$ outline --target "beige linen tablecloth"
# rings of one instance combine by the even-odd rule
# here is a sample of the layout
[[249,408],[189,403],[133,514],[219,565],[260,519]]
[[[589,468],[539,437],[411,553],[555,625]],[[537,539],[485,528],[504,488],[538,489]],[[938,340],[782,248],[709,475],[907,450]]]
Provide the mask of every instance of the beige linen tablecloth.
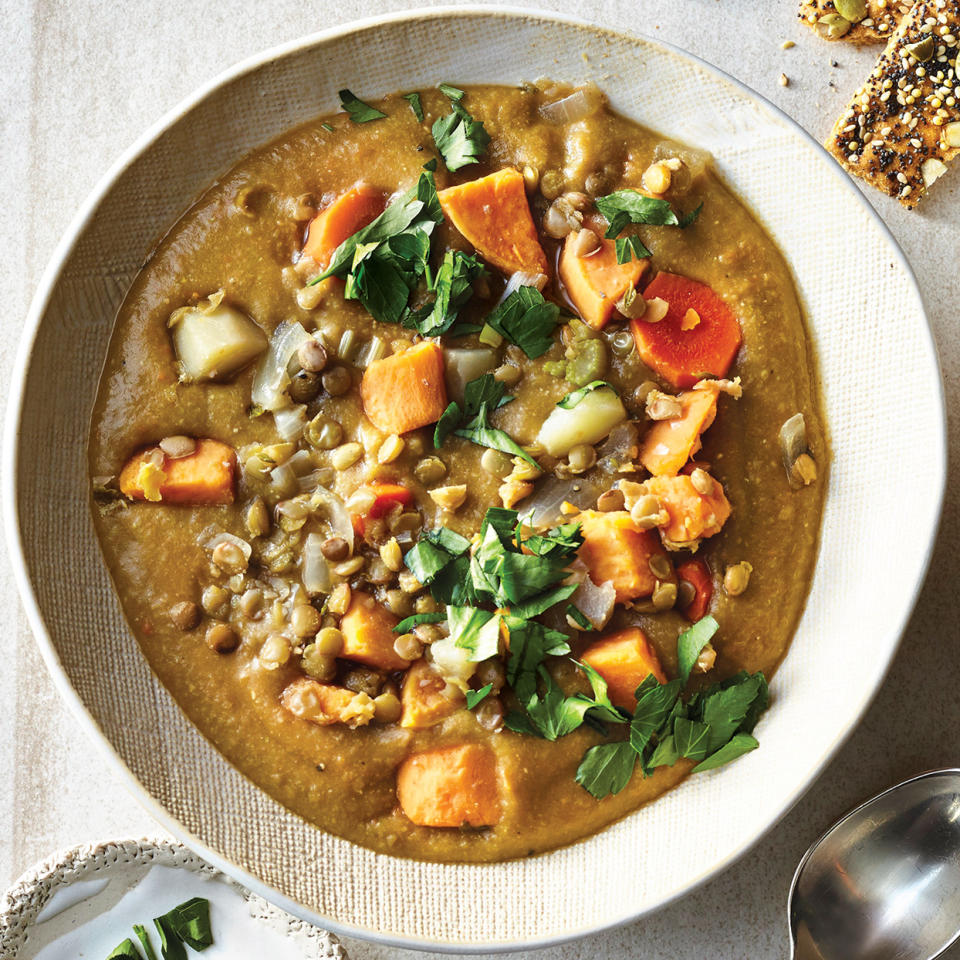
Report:
[[[0,326],[0,374],[5,389],[30,296],[61,231],[105,168],[143,129],[195,88],[244,56],[312,30],[406,6],[403,0],[344,0],[340,3],[267,4],[248,0],[169,0],[163,3],[106,4],[97,0],[0,0],[0,178],[0,247],[4,318]],[[784,901],[795,863],[811,840],[851,804],[903,777],[933,766],[960,764],[955,732],[960,725],[960,630],[956,599],[960,589],[960,484],[948,490],[945,515],[928,580],[891,674],[866,719],[820,781],[775,830],[729,872],[643,923],[536,955],[541,960],[595,957],[734,960],[787,957]],[[118,783],[101,757],[82,736],[53,691],[20,608],[6,556],[0,557],[0,632],[4,654],[0,677],[0,888],[52,849],[82,841],[158,833],[159,828]],[[644,32],[685,47],[727,70],[778,104],[819,139],[827,133],[837,112],[868,70],[874,53],[821,42],[794,22],[794,0],[606,0],[588,7],[569,0],[537,5],[592,18],[606,26]],[[916,214],[885,198],[868,194],[899,240],[918,275],[941,353],[950,412],[951,476],[960,468],[960,171],[950,173]],[[890,530],[890,550],[910,534],[911,465],[891,462],[889,469],[903,475],[903,513],[876,519]],[[354,960],[402,956],[404,952],[348,940]],[[908,398],[910,384],[889,384]],[[50,390],[57,390],[57,370],[50,369]],[[438,44],[456,43],[456,37],[437,35]],[[795,40],[796,48],[781,50],[784,39]]]

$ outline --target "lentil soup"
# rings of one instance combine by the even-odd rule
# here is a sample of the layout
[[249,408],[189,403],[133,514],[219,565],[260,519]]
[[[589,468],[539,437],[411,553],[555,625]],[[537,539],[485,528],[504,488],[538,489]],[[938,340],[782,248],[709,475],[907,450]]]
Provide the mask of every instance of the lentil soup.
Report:
[[666,140],[610,110],[600,90],[544,82],[520,87],[447,87],[365,103],[343,90],[344,113],[310,122],[247,156],[198,198],[150,256],[119,312],[96,403],[88,446],[96,528],[126,615],[152,668],[198,727],[232,763],[272,796],[321,828],[384,853],[442,861],[493,861],[538,853],[588,836],[671,788],[694,769],[711,769],[757,746],[753,730],[768,700],[766,680],[784,656],[803,607],[815,563],[828,454],[813,356],[791,274],[774,243],[696,149]]

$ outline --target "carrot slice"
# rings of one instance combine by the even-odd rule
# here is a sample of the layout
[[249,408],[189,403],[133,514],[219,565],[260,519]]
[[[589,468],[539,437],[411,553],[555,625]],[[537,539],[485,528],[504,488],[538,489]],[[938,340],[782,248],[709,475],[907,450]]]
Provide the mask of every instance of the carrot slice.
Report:
[[384,193],[362,182],[351,188],[313,218],[309,224],[307,237],[302,250],[303,255],[311,257],[321,269],[326,269],[337,247],[360,229],[366,226],[385,210]]
[[647,323],[642,317],[631,321],[631,327],[638,352],[643,362],[675,387],[688,388],[704,377],[724,377],[733,361],[741,342],[740,326],[730,307],[708,286],[678,275],[660,272],[646,288],[643,295],[646,300],[661,298],[669,305],[666,317],[658,323]]
[[640,628],[631,627],[600,638],[589,646],[581,656],[581,660],[596,670],[608,684],[608,692],[612,703],[632,712],[636,704],[635,691],[649,674],[653,674],[661,684],[666,683],[666,676],[655,651]]
[[438,196],[444,214],[485,260],[509,274],[519,272],[548,274],[547,258],[539,241],[527,200],[523,177],[516,169],[506,168],[490,175],[439,191]]
[[342,658],[356,661],[372,667],[387,670],[405,670],[411,662],[397,655],[393,647],[396,636],[393,631],[399,620],[370,596],[360,591],[353,591],[350,606],[341,619],[340,628],[344,638],[341,653]]
[[664,537],[675,543],[687,543],[718,534],[732,511],[720,482],[713,478],[713,489],[706,495],[697,489],[689,475],[682,474],[674,477],[661,476],[651,478],[645,482],[648,492],[657,497],[669,516],[668,524],[660,528]]
[[559,274],[567,294],[583,320],[595,329],[602,329],[614,314],[617,301],[629,290],[636,287],[649,265],[648,260],[639,260],[634,257],[625,264],[617,263],[615,240],[603,239],[599,250],[587,257],[578,257],[572,251],[572,233],[565,241],[559,264]]
[[650,568],[650,559],[656,554],[666,554],[660,539],[653,530],[641,530],[627,511],[600,512],[596,511],[584,511],[577,517],[584,540],[578,554],[589,569],[591,579],[597,586],[610,580],[615,590],[617,603],[650,596],[656,587],[657,578]]
[[235,451],[228,445],[212,439],[197,439],[195,451],[188,456],[172,459],[163,454],[159,447],[148,447],[136,453],[127,462],[119,475],[119,486],[122,493],[130,499],[194,505],[218,505],[234,503]]
[[413,500],[413,495],[407,487],[399,484],[384,482],[379,482],[368,485],[376,498],[365,515],[373,519],[382,517],[393,507],[398,504],[404,507],[408,506]]
[[443,350],[433,341],[423,341],[404,351],[373,362],[365,370],[360,387],[361,397],[365,414],[375,427],[387,434],[402,434],[437,421],[447,407]]
[[645,436],[640,451],[640,462],[652,475],[676,475],[701,447],[700,436],[713,422],[716,416],[719,388],[709,383],[706,388],[684,392],[678,396],[682,406],[682,414],[674,419],[654,422]]
[[465,697],[457,691],[453,697],[446,695],[447,682],[422,658],[414,663],[407,672],[404,678],[401,691],[401,699],[402,709],[400,723],[401,728],[421,729],[433,727],[465,705]]
[[501,820],[501,805],[499,796],[496,758],[490,748],[481,744],[463,744],[434,749],[411,755],[402,762],[397,773],[397,795],[403,813],[415,824],[431,827],[491,826]]
[[691,584],[695,591],[694,599],[683,612],[686,617],[692,622],[697,622],[705,616],[713,596],[714,585],[708,566],[702,559],[692,559],[677,567],[676,571],[678,578]]

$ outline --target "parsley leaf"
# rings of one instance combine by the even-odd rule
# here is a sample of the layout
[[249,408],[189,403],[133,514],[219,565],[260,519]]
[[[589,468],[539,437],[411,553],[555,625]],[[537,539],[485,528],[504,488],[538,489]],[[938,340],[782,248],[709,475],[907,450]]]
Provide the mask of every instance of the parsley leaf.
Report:
[[553,334],[557,325],[560,311],[557,305],[546,300],[535,286],[522,286],[513,292],[487,316],[485,322],[504,338],[522,349],[529,358],[534,359],[548,351],[553,343]]
[[334,132],[334,128],[331,124],[327,122],[320,123],[321,128],[329,132]]
[[107,960],[141,960],[141,956],[130,938],[127,938],[115,948],[108,957]]
[[209,900],[199,897],[194,897],[176,907],[165,915],[175,935],[194,950],[201,951],[212,945],[214,941],[210,924]]
[[449,99],[453,101],[459,101],[463,99],[465,95],[465,91],[450,84],[444,82],[438,83],[438,89]]
[[528,702],[536,693],[536,683],[537,669],[547,656],[557,656],[569,653],[570,649],[567,636],[551,629],[536,621],[526,620],[507,614],[504,619],[510,638],[510,651],[506,666],[506,679],[522,704]]
[[703,208],[704,204],[702,201],[695,209],[684,215],[679,218],[678,225],[681,229],[685,229],[697,220]]
[[408,311],[401,320],[404,327],[418,330],[423,336],[434,337],[447,333],[453,325],[459,311],[473,295],[472,283],[485,272],[485,267],[475,255],[466,254],[459,250],[448,250],[440,267],[428,288],[435,294],[434,300],[415,310]]
[[489,426],[488,414],[514,399],[504,395],[505,387],[489,373],[466,384],[464,407],[452,400],[438,421],[434,433],[434,444],[438,449],[452,432],[478,445],[498,450],[512,456],[520,457],[533,466],[538,466],[534,459],[503,431]]
[[447,607],[447,617],[450,627],[450,639],[455,646],[470,651],[469,661],[479,662],[497,655],[499,651],[500,629],[500,617],[492,612],[468,606],[459,607],[451,605]]
[[646,196],[633,189],[623,189],[596,199],[596,208],[608,221],[610,226],[605,235],[608,239],[616,237],[628,223],[679,226],[679,221],[669,202],[665,200]]
[[762,674],[749,675],[739,674],[731,680],[737,681],[726,686],[722,684],[705,692],[698,703],[700,718],[709,728],[709,737],[707,743],[707,752],[712,753],[732,738],[740,729],[759,697],[766,702],[766,684]]
[[410,293],[427,270],[431,235],[435,226],[443,220],[432,172],[424,170],[416,185],[391,204],[379,217],[344,241],[335,251],[326,270],[310,282],[317,283],[329,276],[340,276],[346,280],[345,298],[359,300],[378,321],[396,323],[406,314]]
[[408,617],[400,621],[392,630],[396,633],[407,633],[414,627],[420,624],[427,623],[436,623],[445,621],[447,618],[447,613],[438,611],[438,612],[415,614]]
[[133,924],[133,930],[140,942],[147,960],[158,960],[145,925],[140,924]]
[[651,673],[636,690],[636,706],[631,720],[630,735],[630,742],[637,753],[642,754],[652,740],[655,734],[662,726],[676,703],[682,688],[682,684],[678,679],[662,685]]
[[695,760],[702,760],[710,753],[709,745],[710,728],[708,724],[679,715],[674,722],[674,737],[676,749],[680,756]]
[[577,390],[571,392],[564,396],[557,404],[557,406],[566,409],[573,409],[590,393],[596,390],[603,388],[615,389],[608,382],[600,380],[594,380]]
[[618,742],[598,744],[587,750],[576,772],[576,781],[597,799],[621,792],[628,784],[634,771],[637,755],[627,740]]
[[420,96],[418,92],[413,92],[404,94],[402,98],[408,102],[416,118],[419,122],[423,122],[424,116]]
[[441,155],[448,170],[452,172],[477,162],[483,155],[491,139],[481,121],[475,120],[463,106],[464,91],[446,84],[440,84],[440,90],[450,99],[452,110],[451,114],[437,119],[432,126],[432,132],[436,146]]
[[476,708],[492,691],[493,683],[489,683],[477,690],[466,690],[466,702],[467,708],[471,710]]
[[160,937],[161,945],[161,955],[164,960],[188,960],[185,947],[174,931],[168,915],[153,919]]
[[419,540],[403,558],[408,568],[422,584],[429,585],[443,570],[457,559],[464,556],[471,546],[469,541],[444,526],[422,534]]
[[690,628],[679,635],[677,645],[679,675],[685,686],[700,654],[706,645],[713,637],[719,628],[717,621],[711,616],[707,615],[694,624]]
[[625,237],[617,237],[615,241],[616,258],[618,264],[628,264],[634,255],[639,260],[648,258],[652,256],[652,252],[646,247],[638,236],[634,235]]
[[752,735],[744,733],[737,733],[727,743],[694,767],[692,772],[702,772],[716,768],[732,761],[757,748],[760,744]]
[[364,123],[387,117],[386,114],[360,100],[348,89],[339,90],[339,96],[342,108],[347,112],[354,123]]

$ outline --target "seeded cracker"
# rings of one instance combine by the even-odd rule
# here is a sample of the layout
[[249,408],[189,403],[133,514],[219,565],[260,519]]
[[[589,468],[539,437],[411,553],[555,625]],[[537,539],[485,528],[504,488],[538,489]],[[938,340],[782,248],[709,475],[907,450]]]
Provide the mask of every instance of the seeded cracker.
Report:
[[912,0],[853,0],[841,0],[839,7],[853,17],[865,16],[855,22],[842,17],[834,0],[801,0],[798,18],[828,40],[841,40],[856,45],[867,45],[886,41],[894,32],[912,5]]
[[837,122],[825,145],[849,171],[911,208],[916,205],[932,183],[946,171],[946,164],[960,152],[960,80],[957,73],[957,49],[960,39],[960,0],[919,0],[891,38],[865,85],[855,95],[851,104]]

